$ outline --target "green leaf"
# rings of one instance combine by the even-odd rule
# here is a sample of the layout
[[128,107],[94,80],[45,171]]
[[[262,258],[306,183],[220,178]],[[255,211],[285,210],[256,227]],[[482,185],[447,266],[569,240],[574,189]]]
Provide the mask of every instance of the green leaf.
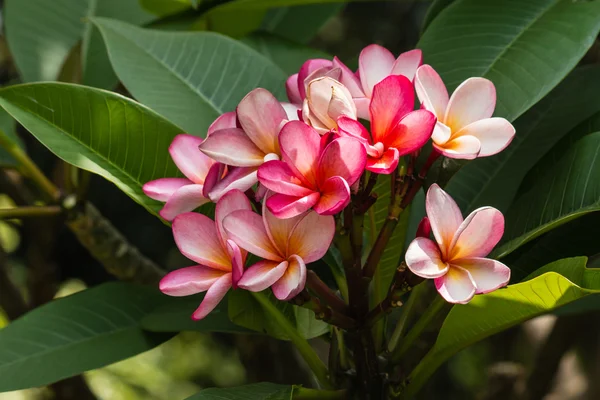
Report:
[[549,312],[583,297],[600,292],[600,270],[586,269],[586,257],[580,257],[560,260],[548,265],[537,272],[531,280],[517,284],[486,294],[477,296],[468,304],[454,306],[445,320],[433,348],[409,376],[410,382],[407,388],[407,398],[414,394],[426,381],[433,371],[452,355],[464,348],[487,337],[542,314]]
[[456,0],[433,0],[426,13],[423,22],[421,30],[423,32],[439,14],[451,4]]
[[583,120],[600,110],[600,103],[597,99],[600,88],[600,68],[596,66],[577,69],[541,101],[529,110],[515,122],[516,136],[508,148],[493,156],[474,160],[457,172],[448,183],[446,189],[458,203],[464,212],[469,212],[481,206],[493,206],[505,212],[512,202],[523,179],[527,173],[558,141]]
[[0,105],[37,138],[43,144],[61,159],[80,168],[100,175],[113,183],[133,199],[155,215],[163,205],[145,196],[141,188],[143,184],[151,180],[166,177],[182,176],[171,159],[167,150],[172,140],[181,130],[149,109],[123,96],[94,88],[62,83],[34,83],[0,88]]
[[206,389],[197,394],[185,399],[188,400],[292,400],[293,386],[280,385],[269,383],[254,384],[231,388],[216,388]]
[[157,289],[122,283],[108,283],[61,299],[55,300],[28,313],[0,331],[0,392],[10,391],[46,385],[71,376],[107,365],[151,349],[171,337],[171,335],[144,332],[139,325],[140,320],[150,311],[162,302],[163,295]]
[[576,218],[591,212],[600,210],[600,131],[584,137],[567,150],[561,159],[549,167],[533,186],[512,205],[506,215],[506,229],[504,235],[504,244],[493,252],[498,257],[503,257],[522,245],[546,232]]
[[[334,3],[344,3],[349,0],[235,0],[233,1],[226,2],[210,10],[209,13],[214,12],[219,12],[225,10],[240,10],[263,9],[292,6],[299,6],[315,4]],[[367,2],[373,0],[354,0],[357,1],[363,1]]]
[[600,1],[550,0],[457,0],[442,12],[429,26],[416,47],[423,50],[425,62],[432,65],[440,75],[450,90],[454,90],[461,82],[470,77],[477,76],[488,78],[495,84],[497,91],[496,115],[513,120],[546,95],[553,87],[557,85],[578,62],[594,42],[600,30]]
[[147,11],[157,16],[163,17],[179,13],[186,10],[191,8],[192,4],[190,0],[138,0],[141,6]]
[[165,32],[138,28],[118,21],[103,19],[94,19],[94,23],[100,28],[108,48],[109,55],[116,72],[123,83],[136,99],[160,113],[189,133],[204,136],[209,125],[222,113],[234,110],[241,99],[251,90],[257,87],[264,87],[283,99],[285,93],[284,82],[287,77],[281,70],[255,51],[228,37],[208,32]]
[[234,38],[238,39],[251,33],[259,29],[265,16],[267,11],[259,8],[259,9],[242,10],[232,9],[234,10],[226,9],[216,12],[208,12],[203,15],[201,19],[206,26],[206,30],[221,33]]
[[190,331],[213,332],[242,333],[250,333],[253,332],[231,322],[227,314],[228,306],[228,297],[221,301],[219,304],[210,314],[200,321],[195,321],[191,319],[191,315],[198,307],[204,297],[204,293],[199,295],[178,298],[165,296],[162,305],[146,315],[141,322],[141,326],[146,330],[154,332],[171,332]]
[[[10,142],[18,144],[21,147],[25,147],[24,146],[16,131],[16,122],[4,109],[0,109],[0,131]],[[0,148],[0,166],[9,166],[14,167],[18,165],[15,159],[2,148]]]
[[[289,340],[289,338],[279,326],[269,315],[264,312],[264,309],[251,293],[241,290],[231,291],[229,298],[228,314],[231,321],[239,325],[252,330],[267,334],[276,338],[284,340]],[[312,311],[302,309],[287,302],[282,302],[276,299],[269,290],[265,292],[269,298],[278,308],[292,323],[303,337],[307,339],[320,336],[329,332],[329,325],[322,321],[316,319]]]

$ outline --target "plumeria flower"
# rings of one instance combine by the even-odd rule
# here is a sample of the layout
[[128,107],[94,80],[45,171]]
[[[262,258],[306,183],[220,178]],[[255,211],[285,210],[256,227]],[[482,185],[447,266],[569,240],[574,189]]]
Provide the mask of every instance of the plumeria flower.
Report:
[[251,291],[258,292],[271,287],[275,296],[281,300],[290,300],[304,289],[307,271],[306,264],[316,261],[323,257],[327,251],[333,239],[335,231],[335,224],[333,216],[323,216],[311,211],[289,219],[277,219],[263,204],[263,212],[262,216],[247,210],[235,211],[225,218],[224,226],[230,238],[242,248],[263,259],[247,269],[238,283],[239,287]]
[[237,190],[232,190],[225,195],[217,202],[214,221],[204,215],[190,212],[182,214],[176,217],[172,226],[175,241],[182,254],[199,265],[179,269],[171,272],[162,279],[159,285],[161,292],[171,296],[187,296],[207,291],[198,309],[191,316],[195,320],[200,320],[210,313],[224,297],[230,288],[236,288],[242,275],[247,252],[239,247],[234,241],[230,240],[223,226],[224,219],[229,215],[240,210],[250,212],[251,206],[245,195]]
[[452,198],[435,183],[429,189],[426,198],[426,212],[436,241],[423,237],[417,237],[410,245],[406,253],[405,260],[410,270],[420,277],[434,279],[436,288],[445,300],[452,303],[464,304],[470,301],[475,294],[488,293],[506,285],[510,278],[510,269],[502,263],[493,259],[485,258],[499,241],[504,233],[504,218],[501,212],[491,207],[484,207],[474,210],[464,221],[459,208]]
[[166,220],[171,221],[179,214],[193,210],[209,201],[209,193],[213,186],[223,175],[224,167],[199,151],[198,146],[203,142],[201,138],[186,134],[180,134],[175,137],[169,148],[169,152],[173,160],[179,169],[185,176],[185,178],[163,178],[148,182],[143,186],[143,190],[146,195],[155,200],[166,202],[159,215]]
[[450,158],[469,159],[490,156],[498,153],[508,146],[514,137],[515,133],[514,127],[504,118],[492,117],[496,102],[496,89],[490,80],[478,77],[470,78],[457,87],[450,98],[443,82],[435,70],[430,65],[422,65],[417,71],[415,81],[415,89],[423,107],[435,114],[438,120],[432,138],[434,147],[445,156]]
[[286,82],[286,90],[288,98],[292,104],[301,105],[306,97],[306,87],[309,81],[321,76],[332,76],[334,79],[338,79],[341,74],[341,70],[339,68],[332,75],[331,72],[334,69],[332,60],[320,59],[308,59],[301,67],[298,73],[290,76]]
[[268,160],[278,160],[281,156],[277,137],[281,128],[289,119],[283,107],[271,93],[264,89],[259,88],[252,91],[242,99],[236,110],[237,122],[240,126],[231,126],[232,117],[224,118],[223,129],[214,129],[199,146],[200,150],[207,156],[229,166],[235,167],[221,185],[215,187],[211,193],[216,197],[232,189],[238,189],[244,191],[252,187],[257,181],[257,168]]
[[369,109],[371,124],[371,135],[359,121],[344,116],[338,119],[338,131],[343,134],[358,138],[366,147],[368,157],[366,169],[379,174],[390,174],[396,169],[400,157],[420,149],[430,138],[436,122],[435,116],[427,110],[419,110],[413,111],[414,103],[414,91],[411,83],[406,77],[399,75],[391,75],[375,85]]
[[293,218],[312,208],[319,214],[332,215],[341,211],[350,201],[350,186],[359,179],[365,167],[366,157],[364,146],[357,140],[347,137],[336,138],[324,147],[320,135],[311,127],[300,121],[291,121],[284,126],[279,136],[279,140],[283,161],[270,161],[262,165],[258,171],[258,177],[262,185],[275,192],[266,202],[268,209],[279,218]]
[[350,93],[346,87],[336,80],[330,77],[322,77],[310,81],[307,86],[306,97],[304,101],[302,112],[303,120],[315,129],[318,133],[323,135],[333,129],[337,129],[337,122],[338,118],[345,116],[351,119],[357,119],[357,112],[355,104]]

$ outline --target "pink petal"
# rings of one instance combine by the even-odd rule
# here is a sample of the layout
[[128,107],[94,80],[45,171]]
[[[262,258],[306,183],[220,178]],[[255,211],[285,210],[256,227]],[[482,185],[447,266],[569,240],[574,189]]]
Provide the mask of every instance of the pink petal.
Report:
[[451,303],[464,304],[468,303],[472,299],[476,292],[476,287],[474,282],[468,271],[458,266],[452,265],[444,276],[435,279],[435,287],[445,300]]
[[287,114],[279,102],[267,89],[257,88],[252,91],[242,99],[237,108],[237,113],[238,119],[243,129],[252,142],[265,154],[274,153],[279,155],[279,149],[277,138],[283,121],[287,119]]
[[330,67],[334,64],[329,60],[323,59],[310,59],[303,64],[300,69],[298,75],[298,87],[300,96],[303,100],[306,96],[305,83],[307,77],[317,70],[324,67]]
[[404,116],[413,110],[414,106],[414,91],[411,83],[405,76],[393,75],[386,78],[375,86],[370,106],[370,112],[371,130],[374,143],[379,142],[385,142],[386,135],[393,129]]
[[[287,122],[281,131],[279,137],[282,159],[295,173],[300,179],[304,178],[305,184],[309,184],[314,187],[317,181],[316,177],[316,173],[320,151],[320,143],[321,137],[315,130],[303,122],[297,121]],[[292,195],[303,196],[307,194],[284,193]]]
[[[340,83],[329,77],[324,77],[313,80],[309,83],[307,87],[306,103],[308,106],[308,115],[312,126],[321,129],[332,129],[336,127],[337,114],[334,118],[329,115],[329,106],[332,99],[332,94],[335,88],[339,88],[343,86]],[[303,110],[303,115],[307,114],[306,110]]]
[[414,49],[403,53],[396,59],[392,67],[390,75],[401,75],[406,77],[413,82],[416,72],[417,68],[422,65],[422,51],[418,49]]
[[333,217],[320,215],[313,211],[304,215],[300,221],[295,226],[290,234],[286,254],[289,255],[297,255],[303,259],[305,263],[310,263],[319,260],[324,256],[332,242],[335,232],[335,221]]
[[427,65],[423,65],[417,69],[415,80],[415,90],[420,101],[426,109],[434,113],[440,122],[444,122],[444,119],[449,100],[449,96],[446,88],[441,78],[431,66]]
[[464,258],[466,259],[457,260],[456,264],[468,271],[476,284],[477,294],[489,293],[499,288],[507,285],[510,279],[511,271],[506,265],[498,261],[486,258]]
[[350,186],[359,179],[363,172],[366,164],[366,151],[363,145],[360,141],[349,137],[342,137],[332,141],[324,150],[319,161],[318,170],[318,177],[320,182],[323,183],[332,176],[339,176],[345,180]]
[[384,143],[389,147],[396,148],[401,156],[411,153],[421,148],[430,138],[434,129],[436,122],[435,116],[430,112],[426,110],[417,110],[409,113],[399,121],[399,123],[386,135]]
[[214,161],[199,151],[199,146],[203,141],[201,138],[186,134],[178,134],[173,140],[169,148],[169,152],[173,160],[181,172],[189,179],[195,183],[202,184],[210,168]]
[[475,137],[479,140],[481,147],[478,157],[484,157],[493,155],[498,153],[507,147],[515,136],[515,129],[510,122],[503,118],[487,118],[469,124],[457,132],[454,136],[458,136],[466,135]]
[[341,84],[337,84],[332,86],[331,100],[328,107],[327,112],[330,118],[331,118],[335,121],[342,116],[347,116],[354,119],[357,119],[357,112],[355,103],[350,93],[346,87]]
[[[302,217],[301,215],[291,218],[282,219],[277,217],[270,212],[267,206],[267,201],[263,201],[262,208],[262,215],[267,234],[279,252],[279,254],[285,255],[286,254],[289,238],[292,230],[297,223]],[[267,196],[267,200],[275,194],[272,192],[268,192]]]
[[359,56],[359,70],[360,80],[366,97],[372,97],[373,90],[374,86],[385,78],[390,75],[395,62],[395,58],[391,52],[383,47],[375,44],[366,47],[362,50]]
[[470,78],[465,81],[455,90],[450,99],[443,122],[450,127],[454,133],[471,123],[481,119],[490,118],[494,111],[496,100],[496,93],[494,85],[490,80],[483,78]]
[[313,80],[320,78],[325,77],[333,78],[334,80],[339,81],[341,74],[341,69],[337,68],[327,67],[323,67],[314,71],[305,78],[304,83],[305,87]]
[[254,292],[259,292],[271,286],[281,278],[285,273],[288,267],[288,261],[270,261],[264,260],[258,262],[247,269],[238,283],[238,287]]
[[207,290],[220,278],[229,272],[222,271],[201,265],[183,268],[170,272],[160,280],[159,287],[162,292],[170,296],[187,296],[203,292]]
[[472,212],[460,225],[456,231],[451,245],[448,249],[449,257],[452,260],[464,258],[483,257],[487,256],[500,240],[504,232],[504,215],[498,210],[491,207],[482,207]]
[[456,232],[463,221],[461,212],[455,201],[444,191],[437,185],[437,184],[433,184],[428,190],[426,198],[426,211],[437,243],[443,256],[447,255],[447,250],[449,249]]
[[244,193],[236,189],[234,189],[223,195],[217,203],[215,209],[215,221],[217,229],[217,232],[224,248],[227,248],[227,242],[228,238],[223,225],[223,221],[228,215],[237,210],[243,210],[252,211],[252,207],[249,200]]
[[438,278],[444,276],[448,271],[449,265],[442,260],[440,250],[437,244],[428,238],[418,237],[413,240],[406,251],[405,262],[411,271],[418,276],[425,278]]
[[215,131],[199,146],[200,150],[207,156],[217,161],[228,165],[246,167],[261,165],[266,154],[253,143],[243,130],[236,128]]
[[220,242],[214,221],[204,215],[196,213],[188,212],[177,216],[173,222],[172,227],[174,238],[177,246],[183,255],[192,260],[200,264],[227,272],[231,272],[231,261],[227,253]]
[[452,133],[449,127],[444,124],[438,120],[436,121],[435,127],[432,134],[432,139],[435,144],[442,146],[450,140]]
[[302,96],[300,95],[298,78],[299,74],[294,74],[289,77],[286,81],[286,88],[287,96],[290,102],[294,104],[301,104],[303,100]]
[[211,192],[221,179],[225,173],[227,166],[224,164],[217,162],[212,165],[208,172],[203,185],[203,197],[210,198],[210,194]]
[[299,120],[299,115],[301,115],[301,102],[295,104],[283,102],[282,101],[281,106],[284,108],[287,118],[288,121],[295,121]]
[[298,197],[281,194],[275,194],[268,199],[266,204],[268,208],[277,218],[286,219],[295,217],[303,213],[311,208],[319,201],[320,195],[318,192],[314,192],[309,195],[302,197]]
[[366,169],[372,172],[379,174],[391,174],[396,168],[398,164],[399,160],[399,151],[395,148],[391,147],[386,150],[380,158],[375,158],[369,157],[366,164]]
[[162,218],[168,221],[173,220],[177,215],[191,211],[192,211],[211,200],[203,197],[203,185],[199,184],[192,184],[190,185],[186,185],[174,192],[159,213]]
[[229,238],[233,240],[237,245],[253,254],[262,258],[274,261],[280,261],[282,257],[272,243],[267,233],[261,216],[251,211],[245,210],[239,210],[231,213],[225,218],[223,224]]
[[337,119],[338,130],[340,134],[344,135],[348,135],[358,139],[365,144],[371,144],[371,138],[369,133],[367,129],[359,122],[354,119],[344,116]]
[[366,97],[356,97],[358,98],[354,98],[354,100],[357,110],[357,117],[366,120],[370,121],[370,114],[369,110],[371,99]]
[[192,320],[201,320],[216,308],[216,307],[225,296],[231,287],[231,274],[229,273],[224,275],[219,279],[209,288],[200,305],[192,315]]
[[277,299],[284,301],[290,300],[303,290],[305,286],[307,273],[306,266],[302,258],[295,255],[293,255],[288,258],[288,267],[284,274],[278,281],[273,284],[272,289],[275,296]]
[[312,207],[316,212],[322,215],[334,215],[340,212],[350,203],[350,188],[347,182],[342,178],[338,176],[333,176],[325,181],[320,188],[321,192],[321,196],[317,204]]
[[226,244],[229,255],[232,261],[232,286],[235,290],[238,286],[238,283],[241,278],[243,274],[244,268],[244,264],[246,256],[246,252],[240,249],[235,242],[231,240],[227,240]]
[[349,91],[353,97],[364,97],[364,93],[359,79],[347,66],[336,57],[334,57],[333,62],[333,68],[339,68],[341,71],[340,79],[338,79]]
[[232,112],[227,112],[218,117],[210,126],[208,129],[207,136],[211,135],[215,131],[223,129],[236,128],[237,126],[237,116],[235,111],[230,111]]
[[431,234],[431,225],[428,217],[423,217],[418,226],[417,229],[416,233],[416,237],[418,237],[429,238]]
[[275,192],[291,196],[302,197],[309,195],[314,191],[306,187],[302,181],[298,179],[288,164],[282,161],[269,161],[261,166],[258,171],[258,178],[262,185]]
[[473,136],[464,135],[453,138],[443,145],[438,145],[434,142],[434,147],[444,155],[449,158],[460,159],[473,159],[478,156],[481,146],[480,140]]
[[232,190],[236,189],[243,192],[249,189],[258,182],[257,173],[257,167],[237,167],[235,168],[230,168],[226,176],[219,182],[215,185],[209,193],[209,197],[213,202],[217,202],[223,195]]
[[155,200],[160,201],[166,202],[177,190],[184,186],[193,184],[194,183],[185,178],[162,178],[156,180],[150,181],[143,185],[142,189],[147,196]]

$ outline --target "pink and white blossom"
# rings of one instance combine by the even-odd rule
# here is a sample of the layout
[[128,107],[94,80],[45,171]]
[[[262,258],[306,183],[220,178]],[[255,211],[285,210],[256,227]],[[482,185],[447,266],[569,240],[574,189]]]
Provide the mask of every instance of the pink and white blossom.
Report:
[[478,77],[470,78],[459,85],[450,98],[444,84],[437,72],[430,65],[422,65],[417,71],[415,81],[415,89],[423,107],[436,115],[438,121],[432,137],[434,147],[445,156],[450,158],[467,159],[490,156],[498,153],[507,147],[515,136],[515,130],[511,123],[504,118],[492,117],[496,103],[496,91],[494,85],[490,80]]
[[510,278],[510,269],[502,263],[486,257],[501,239],[504,231],[504,218],[501,212],[491,207],[484,207],[474,210],[464,221],[459,208],[452,198],[435,183],[429,189],[426,198],[426,211],[435,240],[424,237],[416,237],[407,249],[405,260],[410,270],[418,276],[435,280],[435,286],[444,299],[452,303],[464,304],[470,301],[475,294],[488,293],[506,285]]
[[176,217],[172,224],[173,233],[177,246],[183,255],[199,264],[170,272],[161,281],[159,285],[161,292],[171,296],[186,296],[206,292],[203,300],[191,317],[195,320],[200,320],[210,313],[224,297],[230,288],[236,288],[242,275],[247,252],[230,239],[223,226],[224,219],[229,215],[240,210],[251,212],[251,206],[245,195],[237,190],[232,190],[223,196],[217,203],[215,213],[215,221],[202,214],[190,212],[182,214]]
[[238,246],[263,259],[247,269],[238,283],[239,287],[254,292],[258,292],[271,287],[274,294],[278,299],[285,301],[291,299],[304,289],[307,273],[306,264],[316,261],[324,256],[332,241],[335,231],[334,217],[320,215],[312,211],[307,212],[290,219],[278,219],[263,204],[262,216],[249,210],[242,210],[231,213],[224,221],[224,226],[229,236]]
[[302,111],[303,120],[315,129],[318,133],[322,135],[332,130],[337,128],[337,119],[343,116],[355,120],[357,119],[357,114],[356,107],[350,93],[347,88],[335,79],[328,77],[322,77],[313,80],[308,83]]

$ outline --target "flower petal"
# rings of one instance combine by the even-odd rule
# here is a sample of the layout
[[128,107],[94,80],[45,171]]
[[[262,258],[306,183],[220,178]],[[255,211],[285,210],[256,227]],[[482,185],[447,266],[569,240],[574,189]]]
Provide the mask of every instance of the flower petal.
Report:
[[258,178],[261,184],[272,191],[290,196],[303,197],[310,194],[314,191],[306,187],[302,181],[298,179],[288,164],[282,161],[277,161],[273,160],[263,164],[258,170]]
[[425,110],[417,110],[409,113],[400,120],[398,124],[385,136],[385,145],[397,149],[400,156],[411,153],[421,148],[430,138],[436,124],[436,119],[432,112]]
[[500,240],[504,232],[504,215],[498,210],[491,207],[483,207],[473,211],[460,225],[455,234],[451,245],[448,251],[449,256],[451,260],[464,258],[481,257],[487,256]]
[[449,158],[460,159],[473,159],[478,156],[481,146],[480,140],[473,136],[464,135],[452,139],[443,145],[438,145],[434,142],[434,147],[444,155]]
[[225,194],[231,190],[237,189],[243,192],[249,189],[258,182],[257,173],[257,167],[237,167],[235,168],[230,168],[226,176],[219,182],[215,185],[209,193],[209,197],[211,201],[216,202]]
[[307,77],[317,70],[325,67],[332,67],[333,63],[329,60],[323,59],[309,59],[302,65],[299,71],[298,76],[298,87],[301,99],[302,98],[303,100],[306,96],[306,90],[305,86],[307,82],[305,82]]
[[305,286],[307,271],[306,266],[302,258],[292,254],[288,259],[288,267],[282,277],[278,281],[273,284],[272,289],[275,297],[282,301],[290,300],[303,290]]
[[338,130],[340,134],[345,135],[351,136],[358,139],[365,144],[371,144],[371,139],[370,135],[368,131],[361,123],[354,119],[344,116],[337,119]]
[[211,285],[228,272],[211,268],[202,265],[198,265],[179,269],[170,272],[160,280],[159,287],[162,292],[170,296],[187,296],[203,292],[209,289]]
[[277,218],[286,219],[295,217],[303,213],[311,208],[319,201],[320,195],[318,192],[314,192],[309,195],[302,197],[298,197],[281,194],[275,194],[268,199],[266,204],[268,208]]
[[426,210],[434,236],[443,256],[446,256],[456,232],[463,221],[461,212],[455,201],[444,191],[437,185],[437,184],[433,184],[429,189],[426,196]]
[[298,73],[297,73],[290,76],[286,81],[286,90],[287,96],[290,102],[294,104],[301,104],[303,100],[300,94],[299,87]]
[[227,165],[217,162],[211,166],[208,172],[203,185],[203,196],[206,198],[210,198],[210,193],[213,189],[219,182],[224,175],[227,169]]
[[395,58],[391,52],[385,48],[376,44],[372,44],[364,48],[359,55],[359,74],[364,93],[368,97],[372,97],[373,87],[385,78],[390,75],[395,62]]
[[370,121],[370,114],[369,110],[370,104],[370,98],[364,97],[360,97],[358,98],[354,98],[354,100],[357,110],[357,117],[366,120]]
[[414,107],[414,91],[411,83],[405,76],[393,75],[386,78],[375,86],[370,106],[370,112],[371,130],[374,143],[381,142],[385,142],[386,137],[405,115],[412,111]]
[[441,258],[440,250],[437,244],[428,238],[420,237],[416,237],[410,244],[406,252],[405,261],[409,269],[416,275],[425,278],[438,278],[446,274],[448,271],[449,266]]
[[195,183],[202,184],[211,166],[215,161],[200,152],[198,148],[203,141],[201,138],[186,134],[178,134],[173,140],[169,148],[169,152],[173,160],[181,172],[189,179]]
[[449,100],[448,92],[439,74],[429,65],[423,65],[418,68],[415,77],[415,89],[418,97],[423,106],[428,110],[434,113],[440,122],[444,122],[445,115]]
[[318,203],[313,206],[313,209],[318,213],[322,215],[334,215],[338,213],[350,203],[350,188],[347,182],[342,177],[334,176],[325,181],[320,187],[321,195]]
[[335,232],[335,222],[333,216],[328,216],[320,215],[313,211],[304,215],[300,221],[294,227],[289,237],[286,254],[289,255],[297,255],[303,259],[305,263],[310,263],[319,260],[324,256],[332,242]]
[[341,84],[332,86],[331,100],[327,112],[330,118],[331,118],[335,121],[342,116],[347,116],[356,119],[357,117],[357,110],[353,99],[347,88]]
[[217,130],[235,128],[237,127],[237,116],[235,111],[230,111],[232,112],[227,112],[218,117],[208,128],[207,137]]
[[349,91],[353,97],[364,97],[364,93],[359,79],[342,61],[335,57],[333,59],[333,67],[341,69],[341,75],[339,80]]
[[191,211],[192,211],[211,200],[203,197],[203,185],[199,184],[192,184],[190,185],[186,185],[174,192],[159,213],[162,218],[168,221],[173,220],[177,215]]
[[215,209],[215,221],[217,229],[217,232],[224,248],[227,248],[227,243],[228,239],[227,234],[223,226],[223,221],[228,215],[237,210],[243,210],[252,211],[252,207],[249,200],[244,193],[236,189],[234,189],[223,195],[217,203]]
[[192,260],[200,264],[213,268],[229,272],[231,269],[231,262],[228,255],[220,242],[214,221],[204,215],[196,213],[188,212],[177,216],[172,225],[173,235],[177,246],[183,255]]
[[280,262],[263,260],[256,263],[245,270],[243,276],[238,282],[238,287],[254,292],[259,292],[266,289],[271,286],[281,278],[285,273],[288,267],[288,261],[282,261]]
[[145,183],[142,188],[145,194],[149,197],[155,200],[160,201],[166,202],[177,190],[184,186],[194,184],[189,179],[185,178],[163,178],[155,180]]
[[489,293],[499,288],[507,285],[510,279],[511,272],[509,267],[498,261],[486,258],[464,258],[466,259],[457,260],[456,264],[468,271],[476,284],[477,294]]
[[398,164],[399,160],[399,153],[396,148],[390,147],[383,154],[380,158],[375,158],[369,157],[366,164],[366,169],[372,172],[379,174],[391,174],[396,168]]
[[475,283],[468,271],[458,266],[452,265],[444,276],[435,279],[435,285],[437,290],[447,302],[458,304],[466,304],[472,299],[476,292],[476,288]]
[[261,216],[251,211],[245,210],[238,210],[229,214],[224,220],[223,225],[229,238],[234,241],[237,245],[253,254],[262,258],[274,261],[281,261],[282,257],[272,243],[267,233]]
[[[277,217],[267,208],[267,201],[264,201],[262,207],[262,215],[264,224],[269,237],[279,252],[279,254],[285,255],[286,254],[289,238],[293,228],[302,217],[302,214],[295,217],[283,219]],[[272,191],[267,194],[267,199],[274,195]]]
[[303,122],[299,121],[290,121],[282,129],[279,136],[279,140],[281,151],[283,161],[294,171],[296,176],[312,186],[316,186],[316,171],[320,154],[320,143],[321,137],[315,130]]
[[336,120],[329,115],[329,106],[332,99],[333,88],[337,86],[343,86],[339,82],[329,77],[323,77],[310,81],[307,86],[306,99],[305,105],[308,104],[308,114],[306,109],[303,110],[303,115],[308,115],[311,123],[316,128],[325,129],[332,129],[336,127]]
[[200,305],[192,315],[192,319],[197,321],[202,319],[215,309],[216,307],[225,296],[231,287],[231,274],[229,273],[224,275],[220,278],[209,288]]
[[322,152],[318,167],[318,174],[319,182],[323,183],[332,176],[339,176],[345,180],[350,186],[359,179],[363,172],[366,164],[366,151],[363,145],[359,140],[348,137],[341,137],[332,141]]
[[515,136],[515,129],[512,124],[503,118],[486,118],[469,124],[457,132],[455,136],[459,137],[465,135],[476,137],[479,141],[481,146],[478,157],[484,157],[493,155],[498,153],[507,147]]
[[284,109],[286,113],[288,122],[289,121],[295,121],[299,120],[302,112],[301,107],[302,102],[294,104],[290,103],[282,102],[280,104]]
[[245,258],[247,254],[245,250],[240,249],[240,247],[233,241],[229,239],[226,243],[227,250],[230,257],[232,261],[232,286],[235,290],[238,287],[238,283],[242,276],[243,275]]
[[392,67],[390,75],[401,75],[406,77],[413,82],[416,72],[417,68],[422,65],[422,51],[419,49],[413,49],[415,50],[408,51],[401,54],[399,56],[395,61]]
[[490,80],[483,78],[470,78],[465,81],[453,92],[448,105],[444,119],[444,123],[450,127],[454,133],[471,123],[481,119],[490,118],[494,111],[496,100],[496,91],[494,85]]
[[243,130],[236,128],[215,131],[199,146],[200,150],[207,156],[217,161],[228,165],[246,167],[262,165],[264,159],[265,153],[253,143]]
[[437,121],[435,127],[432,134],[432,140],[436,145],[442,146],[450,140],[452,133],[449,127],[444,124],[438,120]]
[[238,119],[244,131],[253,143],[265,154],[274,153],[279,155],[279,149],[277,138],[283,121],[287,119],[287,114],[279,102],[268,90],[262,88],[258,88],[253,90],[241,100],[237,108],[237,113]]

